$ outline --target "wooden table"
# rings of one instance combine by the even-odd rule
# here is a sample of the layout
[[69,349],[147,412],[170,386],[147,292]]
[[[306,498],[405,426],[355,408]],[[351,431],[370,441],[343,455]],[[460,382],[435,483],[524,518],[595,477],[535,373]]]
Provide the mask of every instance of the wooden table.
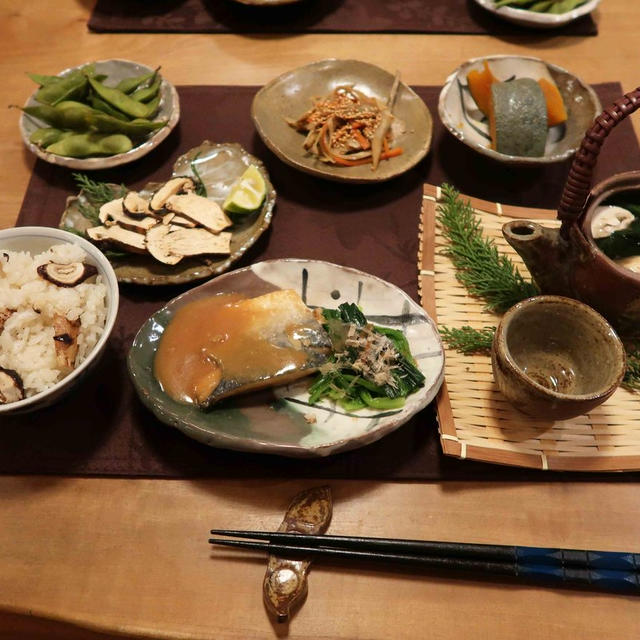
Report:
[[[640,637],[637,599],[577,591],[546,590],[504,583],[419,575],[318,563],[311,572],[309,599],[288,625],[272,625],[263,608],[261,593],[264,559],[211,550],[206,540],[210,527],[274,529],[292,494],[314,482],[261,480],[227,481],[34,477],[0,477],[0,638],[85,638],[126,637],[188,639],[327,638],[397,639],[406,638],[511,640],[526,634],[534,638],[596,640]],[[22,104],[33,88],[24,71],[52,73],[90,59],[122,57],[157,66],[176,84],[261,84],[288,69],[325,57],[357,57],[402,72],[407,83],[440,84],[451,70],[470,57],[498,53],[530,53],[571,69],[588,82],[620,80],[626,92],[638,85],[637,48],[640,3],[623,0],[603,0],[598,38],[555,37],[497,38],[477,36],[367,35],[321,35],[253,38],[228,35],[93,35],[85,28],[92,0],[40,0],[28,3],[0,0],[0,75],[5,83],[4,104]],[[331,481],[335,499],[332,531],[337,533],[590,548],[640,550],[640,502],[635,484],[566,482],[551,484],[455,483],[434,484]],[[17,130],[18,112],[6,111],[0,122],[0,229],[14,224],[34,160],[24,149]]]

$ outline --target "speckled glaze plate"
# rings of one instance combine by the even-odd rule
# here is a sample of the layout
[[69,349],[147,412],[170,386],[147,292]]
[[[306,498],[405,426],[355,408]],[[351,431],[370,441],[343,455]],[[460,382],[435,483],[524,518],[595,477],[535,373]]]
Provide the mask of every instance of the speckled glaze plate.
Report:
[[577,19],[594,11],[600,2],[600,0],[588,0],[583,4],[570,11],[560,14],[555,14],[526,10],[508,6],[496,8],[496,0],[475,0],[477,3],[488,11],[510,22],[531,28],[544,29],[551,29],[561,27]]
[[[160,421],[177,428],[189,436],[210,446],[296,457],[325,456],[366,445],[397,429],[432,400],[442,384],[444,373],[443,349],[436,326],[420,306],[394,285],[360,271],[326,262],[289,259],[266,261],[220,276],[174,299],[149,319],[139,330],[128,356],[129,371],[139,397]],[[363,410],[352,414],[341,411],[328,401],[313,407],[307,404],[309,378],[290,385],[234,397],[206,412],[192,405],[177,403],[165,395],[153,374],[153,363],[161,335],[178,308],[197,299],[225,292],[242,292],[250,298],[287,287],[296,290],[308,305],[335,308],[343,302],[357,302],[372,322],[401,329],[405,332],[413,354],[426,378],[425,387],[409,396],[403,409],[381,412]]]
[[[180,107],[178,94],[174,86],[163,77],[160,91],[162,95],[157,115],[152,119],[156,121],[167,120],[167,124],[128,152],[109,156],[82,158],[71,158],[50,153],[29,141],[31,134],[40,127],[47,126],[23,113],[20,119],[20,131],[26,147],[33,153],[46,162],[74,169],[93,170],[110,168],[134,161],[150,152],[165,140],[178,123],[180,116]],[[95,68],[97,74],[105,74],[109,77],[110,86],[127,77],[136,76],[151,72],[153,69],[142,64],[122,59],[111,59],[94,62]],[[66,69],[57,75],[66,76],[72,71],[86,66],[86,64]],[[38,105],[34,92],[24,106]]]
[[[230,256],[200,256],[181,260],[177,265],[171,266],[163,264],[148,255],[129,254],[124,258],[111,259],[118,281],[146,285],[181,284],[205,278],[225,271],[251,247],[270,224],[276,199],[276,194],[263,163],[243,149],[239,144],[231,143],[217,144],[206,141],[178,158],[174,164],[172,176],[194,176],[193,167],[195,166],[210,199],[222,205],[234,183],[251,164],[257,167],[265,181],[267,193],[261,209],[237,221],[232,228],[231,251]],[[60,222],[60,228],[84,232],[91,224],[81,213],[79,207],[84,201],[84,195],[80,194],[69,198]],[[159,187],[159,183],[149,183],[139,192],[148,196]]]
[[330,94],[337,86],[351,85],[368,95],[386,102],[394,80],[394,74],[371,64],[355,60],[341,60],[331,59],[314,63],[283,74],[266,85],[257,93],[253,101],[251,111],[252,119],[262,140],[281,160],[299,170],[334,181],[361,183],[385,181],[403,173],[415,166],[427,153],[430,147],[432,135],[432,119],[428,108],[418,95],[404,83],[400,83],[392,114],[402,123],[404,131],[394,141],[405,151],[400,156],[382,161],[374,172],[369,165],[350,167],[333,165],[322,162],[303,149],[304,136],[287,124],[285,118],[298,118],[312,106],[312,99]]
[[[582,141],[585,132],[602,109],[599,99],[591,87],[569,72],[562,68],[533,57],[502,55],[496,55],[468,60],[449,76],[439,96],[438,111],[443,124],[454,136],[479,153],[504,163],[516,165],[542,165],[566,160],[574,154]],[[540,157],[526,157],[503,154],[491,149],[488,120],[478,108],[468,89],[467,74],[473,69],[482,70],[485,59],[496,78],[501,81],[526,77],[537,79],[544,77],[556,84],[563,98],[568,117],[565,123],[549,128],[544,155]]]

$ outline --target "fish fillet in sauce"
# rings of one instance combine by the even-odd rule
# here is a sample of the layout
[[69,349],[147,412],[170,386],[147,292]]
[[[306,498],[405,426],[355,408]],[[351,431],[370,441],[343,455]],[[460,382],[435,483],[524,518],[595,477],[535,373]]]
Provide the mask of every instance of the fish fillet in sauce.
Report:
[[154,374],[165,392],[176,401],[196,404],[205,409],[225,397],[263,387],[285,384],[313,372],[326,361],[331,351],[331,343],[325,331],[296,292],[292,290],[279,290],[249,300],[238,294],[223,294],[191,302],[178,310],[162,335],[154,363]]

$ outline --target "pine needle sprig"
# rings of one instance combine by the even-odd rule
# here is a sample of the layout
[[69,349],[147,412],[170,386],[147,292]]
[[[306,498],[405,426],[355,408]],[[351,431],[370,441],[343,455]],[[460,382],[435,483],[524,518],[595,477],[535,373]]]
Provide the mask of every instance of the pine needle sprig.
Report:
[[496,327],[492,326],[487,326],[482,329],[475,329],[470,326],[467,325],[457,328],[443,326],[439,328],[440,334],[443,340],[447,343],[448,347],[466,355],[475,354],[489,354],[491,349]]
[[502,313],[521,300],[540,294],[537,286],[531,281],[525,279],[508,256],[500,254],[493,240],[483,236],[481,225],[469,202],[461,200],[459,192],[450,185],[442,184],[443,201],[437,206],[437,220],[442,226],[442,235],[449,242],[443,252],[450,257],[456,269],[456,277],[471,294],[484,300],[486,310]]

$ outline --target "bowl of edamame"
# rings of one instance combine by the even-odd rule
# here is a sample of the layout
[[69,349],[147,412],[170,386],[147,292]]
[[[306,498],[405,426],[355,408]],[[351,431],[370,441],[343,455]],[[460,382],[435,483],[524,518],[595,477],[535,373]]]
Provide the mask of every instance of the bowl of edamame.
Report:
[[81,65],[67,69],[54,76],[31,73],[30,77],[39,87],[30,97],[22,109],[20,129],[23,140],[28,149],[47,162],[75,169],[89,170],[110,168],[133,161],[145,155],[165,140],[178,122],[180,115],[179,99],[175,87],[160,75],[160,71],[139,63],[120,59],[110,59]]
[[595,10],[601,0],[475,0],[479,5],[503,19],[529,28],[547,29],[561,27]]

